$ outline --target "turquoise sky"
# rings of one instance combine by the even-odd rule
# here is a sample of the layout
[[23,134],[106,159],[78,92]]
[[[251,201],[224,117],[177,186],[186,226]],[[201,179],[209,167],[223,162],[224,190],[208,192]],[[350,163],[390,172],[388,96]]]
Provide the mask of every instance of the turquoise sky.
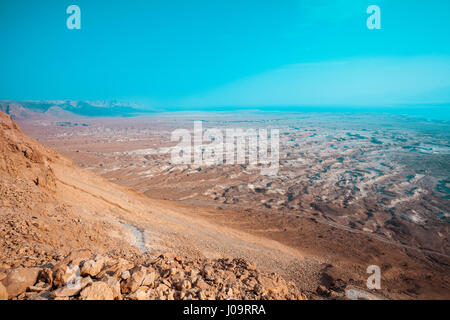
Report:
[[[367,106],[450,102],[450,1],[446,0],[302,0],[292,1],[274,0],[140,1],[61,0],[57,1],[34,0],[1,0],[0,5],[0,99],[22,100],[27,99],[119,99],[140,101],[151,107],[272,106],[321,105],[349,105]],[[82,30],[67,30],[66,25],[66,8],[73,3],[81,7]],[[381,7],[382,30],[368,30],[366,26],[367,8],[371,3]]]

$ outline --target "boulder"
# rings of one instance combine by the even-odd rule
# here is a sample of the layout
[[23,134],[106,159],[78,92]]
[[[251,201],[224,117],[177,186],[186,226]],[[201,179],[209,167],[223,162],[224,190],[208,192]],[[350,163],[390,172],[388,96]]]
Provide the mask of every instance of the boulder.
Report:
[[18,267],[20,268],[13,269],[8,272],[6,278],[2,282],[8,294],[9,298],[15,297],[22,293],[26,291],[28,287],[32,286],[36,283],[37,279],[40,269],[36,268],[28,268]]

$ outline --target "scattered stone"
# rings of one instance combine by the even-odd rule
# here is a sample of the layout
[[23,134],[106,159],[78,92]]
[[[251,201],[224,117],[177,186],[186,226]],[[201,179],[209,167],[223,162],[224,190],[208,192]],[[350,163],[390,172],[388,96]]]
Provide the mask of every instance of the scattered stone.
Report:
[[83,300],[113,300],[114,298],[114,294],[112,289],[105,282],[99,281],[93,283],[82,290],[80,294],[80,298]]
[[38,277],[38,281],[47,283],[50,285],[54,284],[53,283],[53,274],[52,270],[48,268],[45,268],[41,270]]
[[67,297],[74,296],[80,293],[81,290],[88,286],[88,285],[93,283],[92,279],[89,277],[85,277],[80,280],[79,283],[71,284],[59,288],[52,292],[51,291],[50,297],[54,298],[59,297]]
[[253,290],[259,295],[264,296],[266,293],[266,291],[264,287],[260,284],[257,284],[255,285]]
[[247,270],[254,271],[256,270],[256,264],[249,262],[247,262],[247,266],[246,264]]
[[176,261],[180,263],[183,263],[184,262],[184,258],[179,256],[177,256],[173,259]]
[[124,272],[129,269],[133,267],[133,263],[132,265],[129,261],[123,259],[119,259],[119,261],[113,263],[107,262],[108,265],[104,267],[104,269],[96,276],[99,280],[100,279],[106,274],[113,276],[118,279],[121,275]]
[[121,289],[122,293],[132,293],[136,291],[142,284],[146,275],[146,268],[142,266],[140,266],[134,268],[130,271],[131,275],[129,279],[127,279],[124,285]]
[[121,277],[123,280],[127,280],[131,277],[131,273],[127,270],[123,272],[122,271]]
[[176,286],[177,290],[183,291],[181,290],[187,290],[191,289],[192,285],[190,281],[186,280],[180,280],[182,281],[178,282]]
[[81,275],[84,276],[89,276],[94,277],[98,275],[102,270],[104,266],[106,261],[105,257],[101,256],[96,256],[95,259],[88,260],[84,261],[81,267]]
[[90,259],[91,255],[90,251],[88,250],[75,250],[77,251],[72,251],[62,262],[62,264],[70,264],[79,266],[82,261]]
[[132,300],[148,300],[149,298],[149,292],[144,290],[140,288],[133,293],[128,296],[129,299]]
[[38,293],[49,290],[51,287],[51,285],[47,283],[43,282],[39,282],[33,286],[30,286],[28,289],[28,291]]
[[62,286],[73,280],[78,276],[80,275],[80,270],[78,265],[66,264],[62,263],[54,267],[53,272],[53,284],[57,286]]
[[145,277],[142,283],[143,286],[148,286],[153,284],[157,276],[156,272],[154,271],[150,272],[148,272]]
[[325,286],[321,285],[316,289],[316,293],[320,295],[325,297],[329,297],[331,294],[331,293]]
[[203,274],[206,276],[212,276],[214,274],[214,270],[211,266],[207,265],[208,266],[205,266],[203,270]]
[[210,287],[203,279],[200,278],[196,281],[195,286],[199,288],[199,289],[206,290]]
[[202,289],[200,292],[199,290],[198,297],[200,300],[206,300],[207,298],[205,293]]
[[113,277],[108,275],[104,275],[101,281],[105,282],[113,292],[114,299],[120,299],[121,297],[121,293],[120,282]]

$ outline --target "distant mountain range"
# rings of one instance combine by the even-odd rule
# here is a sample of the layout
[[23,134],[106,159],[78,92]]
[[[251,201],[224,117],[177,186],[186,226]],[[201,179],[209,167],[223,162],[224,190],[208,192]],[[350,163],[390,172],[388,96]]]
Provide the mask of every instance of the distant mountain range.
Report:
[[66,119],[77,117],[128,117],[143,114],[152,113],[156,111],[140,109],[138,105],[132,103],[128,103],[113,101],[62,101],[58,100],[38,101],[11,101],[5,100],[0,102],[0,111],[4,112],[16,120],[37,119],[47,118]]

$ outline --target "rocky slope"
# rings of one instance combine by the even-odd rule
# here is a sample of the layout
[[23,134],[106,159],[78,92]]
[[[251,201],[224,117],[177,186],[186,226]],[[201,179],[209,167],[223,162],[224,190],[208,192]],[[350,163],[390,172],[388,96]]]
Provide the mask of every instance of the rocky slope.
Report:
[[56,100],[40,101],[16,101],[0,100],[0,112],[4,112],[9,115],[15,120],[22,120],[26,119],[30,120],[51,119],[68,119],[81,118],[92,115],[110,117],[121,116],[128,116],[136,114],[145,114],[151,112],[139,109],[137,103],[114,101],[63,101]]
[[[8,115],[0,112],[0,299],[249,299],[305,299],[293,284],[282,279],[278,274],[257,272],[254,264],[235,258],[245,245],[250,246],[248,240],[222,229],[220,238],[206,222],[186,219],[161,203],[150,201],[133,190],[117,186],[92,173],[77,168],[71,161],[23,134]],[[268,256],[281,249],[264,247]],[[233,259],[223,257],[230,251]],[[159,254],[168,250],[174,253]]]

